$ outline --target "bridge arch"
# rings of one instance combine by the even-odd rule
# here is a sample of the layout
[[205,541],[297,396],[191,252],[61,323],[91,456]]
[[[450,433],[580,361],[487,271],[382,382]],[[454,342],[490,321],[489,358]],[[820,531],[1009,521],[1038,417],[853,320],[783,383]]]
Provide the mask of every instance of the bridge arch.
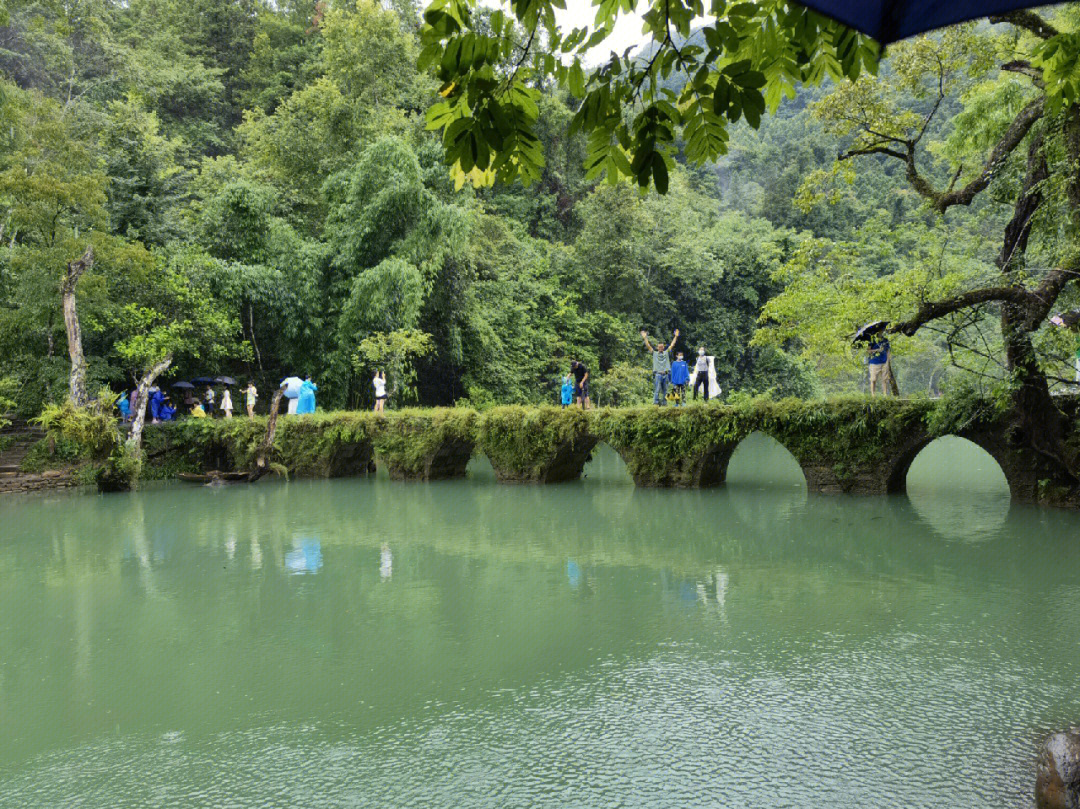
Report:
[[740,440],[729,456],[725,473],[726,482],[730,485],[741,485],[798,486],[806,489],[807,481],[803,468],[794,454],[778,438],[763,431],[753,431]]
[[474,451],[466,467],[466,477],[468,478],[486,482],[494,482],[496,478],[494,467],[487,455],[477,448]]
[[933,437],[924,437],[905,448],[894,460],[888,479],[888,493],[905,493],[908,489],[908,476],[920,455],[925,460],[923,453],[932,447],[938,450],[948,447],[965,459],[957,467],[946,473],[953,475],[952,480],[971,480],[975,474],[996,478],[1014,499],[1024,495],[1027,482],[1010,473],[1014,468],[1007,450],[992,437],[975,433],[968,435],[949,434]]
[[592,449],[583,465],[580,477],[591,483],[620,484],[633,484],[633,477],[623,457],[607,442],[599,441]]

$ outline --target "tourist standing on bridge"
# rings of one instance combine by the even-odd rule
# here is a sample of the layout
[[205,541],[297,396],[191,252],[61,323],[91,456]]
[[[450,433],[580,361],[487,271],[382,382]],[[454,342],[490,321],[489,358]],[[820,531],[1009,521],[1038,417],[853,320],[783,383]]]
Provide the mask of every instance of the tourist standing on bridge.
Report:
[[586,365],[578,360],[574,360],[571,364],[571,371],[575,380],[575,395],[577,402],[583,410],[590,409],[591,405],[589,394],[589,371]]
[[674,401],[676,407],[682,406],[685,402],[685,390],[690,378],[689,369],[682,352],[678,351],[676,361],[672,363],[671,370],[671,383],[674,389]]
[[871,396],[875,395],[876,388],[880,385],[881,395],[886,396],[890,393],[891,383],[890,344],[887,338],[882,336],[871,341],[868,347],[869,391]]
[[[667,387],[670,379],[671,363],[670,352],[672,346],[665,346],[664,342],[659,342],[654,349],[649,341],[647,331],[643,330],[640,333],[644,341],[645,346],[652,354],[654,385],[654,404],[661,406],[666,406],[666,399]],[[680,333],[676,328],[670,345],[676,342]]]
[[301,386],[296,411],[298,415],[315,413],[316,409],[316,393],[318,389],[316,384],[312,381],[311,374],[306,374]]
[[710,395],[709,372],[709,360],[704,346],[699,346],[697,359],[695,365],[695,376],[693,384],[693,397],[696,402],[699,386],[703,389],[705,402],[709,401]]
[[374,412],[384,412],[384,408],[387,397],[385,371],[376,371],[373,380],[373,386],[375,390],[375,399]]
[[572,375],[568,373],[562,378],[561,391],[561,405],[564,409],[573,403],[575,387]]
[[246,398],[246,408],[249,419],[254,417],[254,409],[257,397],[258,397],[257,389],[253,381],[251,379],[244,391]]

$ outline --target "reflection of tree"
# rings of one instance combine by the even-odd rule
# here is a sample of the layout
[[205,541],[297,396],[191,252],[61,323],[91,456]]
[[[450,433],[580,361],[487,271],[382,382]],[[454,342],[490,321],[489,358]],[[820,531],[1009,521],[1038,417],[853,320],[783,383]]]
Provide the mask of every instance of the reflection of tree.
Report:
[[[1028,655],[1049,611],[1062,618],[1060,594],[1073,585],[1080,548],[1062,545],[1075,515],[1038,512],[1041,532],[1028,530],[1032,512],[1017,510],[1004,530],[1013,537],[976,546],[942,541],[920,526],[905,498],[810,498],[789,513],[769,509],[771,494],[753,491],[649,492],[599,486],[481,486],[466,482],[409,485],[376,479],[265,484],[221,490],[179,489],[106,499],[69,497],[61,510],[31,503],[12,511],[0,557],[6,581],[0,592],[0,645],[5,651],[0,709],[5,727],[37,728],[20,741],[19,756],[82,732],[158,730],[162,723],[196,732],[271,722],[304,722],[333,712],[352,732],[420,716],[429,702],[484,709],[497,688],[530,689],[571,676],[593,676],[597,659],[621,663],[653,655],[668,638],[711,644],[710,625],[723,619],[724,637],[748,655],[798,646],[825,632],[854,647],[883,640],[903,627],[934,625],[943,615],[964,614],[972,588],[988,596],[986,622],[1011,627],[997,654]],[[328,563],[316,576],[291,579],[285,572],[294,537],[316,536]],[[567,583],[567,559],[575,560],[593,595],[581,599]],[[380,587],[383,543],[393,548],[394,586]],[[687,583],[693,599],[673,610],[669,595]],[[147,538],[175,536],[166,553],[149,552]],[[79,690],[71,687],[75,657],[84,660]],[[236,556],[229,564],[224,536],[237,536]],[[807,661],[770,661],[779,672]],[[55,543],[43,542],[37,525],[46,524]],[[655,585],[662,576],[672,582],[668,597]],[[699,584],[710,607],[701,609]],[[47,584],[34,572],[48,569]]]

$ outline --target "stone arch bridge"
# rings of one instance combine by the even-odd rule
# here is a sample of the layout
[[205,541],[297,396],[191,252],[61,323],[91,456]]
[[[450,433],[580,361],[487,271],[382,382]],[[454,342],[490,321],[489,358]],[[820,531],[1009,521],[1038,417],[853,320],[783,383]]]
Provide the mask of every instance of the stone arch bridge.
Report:
[[[395,479],[430,480],[463,477],[474,453],[487,456],[500,482],[554,483],[578,479],[596,444],[606,442],[621,455],[636,485],[646,487],[710,487],[724,484],[730,459],[742,440],[755,431],[769,435],[790,451],[802,469],[810,492],[879,495],[903,492],[908,470],[918,453],[934,439],[950,434],[969,440],[989,453],[1001,467],[1016,502],[1048,501],[1076,506],[1080,501],[1076,488],[1053,491],[1053,484],[1042,477],[1040,458],[1014,441],[1006,419],[995,415],[992,406],[975,403],[967,414],[945,412],[948,405],[931,401],[852,397],[834,400],[762,402],[733,406],[713,404],[671,408],[628,408],[591,411],[513,406],[498,407],[480,412],[462,408],[392,411],[380,416],[369,413],[332,413],[281,420],[274,459],[293,475],[325,477],[364,474],[376,458]],[[245,469],[262,421],[228,423],[203,421],[154,431],[147,440],[158,443],[159,458],[179,449],[190,467]],[[1071,427],[1069,446],[1080,450],[1080,398],[1059,399]]]

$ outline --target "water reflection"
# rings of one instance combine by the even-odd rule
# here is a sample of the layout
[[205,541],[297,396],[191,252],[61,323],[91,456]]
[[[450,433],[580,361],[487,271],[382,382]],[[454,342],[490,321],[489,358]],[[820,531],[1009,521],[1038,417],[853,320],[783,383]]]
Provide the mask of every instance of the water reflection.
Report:
[[1073,683],[1080,677],[1077,514],[1018,508],[980,530],[981,542],[942,541],[978,519],[962,511],[929,513],[907,498],[807,497],[804,492],[741,484],[704,492],[645,491],[603,483],[600,471],[591,485],[514,487],[467,481],[407,486],[379,479],[274,482],[216,492],[168,487],[123,497],[27,501],[8,511],[0,551],[0,805],[153,806],[166,793],[172,805],[222,806],[242,794],[249,805],[275,805],[283,793],[325,796],[326,805],[459,806],[565,806],[568,788],[582,805],[868,806],[1018,806],[1029,791],[1035,730],[1072,720],[1080,710]]
[[317,573],[323,565],[321,544],[318,539],[311,537],[293,540],[293,549],[285,554],[285,565],[289,572],[295,575],[301,575],[311,573]]
[[999,534],[1009,515],[1011,500],[1008,483],[1003,472],[992,456],[971,442],[958,437],[946,436],[931,443],[917,456],[907,475],[907,496],[919,517],[941,536],[950,540],[971,541],[986,541]]
[[386,581],[390,580],[392,576],[393,560],[393,556],[390,548],[388,544],[383,544],[380,551],[380,566],[379,571],[381,580]]
[[576,588],[580,586],[581,582],[581,571],[579,566],[576,561],[572,559],[568,559],[566,565],[566,571],[568,583],[572,588]]

